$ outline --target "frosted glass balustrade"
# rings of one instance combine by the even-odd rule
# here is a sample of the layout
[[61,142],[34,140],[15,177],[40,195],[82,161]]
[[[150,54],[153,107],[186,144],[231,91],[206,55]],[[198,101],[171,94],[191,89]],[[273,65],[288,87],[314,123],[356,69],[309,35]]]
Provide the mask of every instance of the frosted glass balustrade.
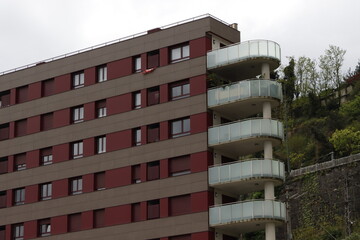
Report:
[[270,97],[278,99],[281,101],[283,97],[282,94],[282,89],[281,84],[275,81],[267,80],[246,80],[238,82],[231,84],[222,86],[208,90],[208,106],[213,107],[219,105],[249,98],[260,97]]
[[256,159],[252,160],[230,163],[221,165],[213,166],[209,168],[209,185],[220,184],[236,181],[244,179],[252,178],[267,177],[276,178],[284,180],[285,178],[284,163],[278,160],[262,159]]
[[286,220],[286,208],[284,203],[276,201],[270,200],[260,200],[258,201],[254,201],[240,202],[229,204],[211,207],[209,210],[209,217],[210,225],[212,226],[221,224],[225,224],[237,221],[243,221],[253,219],[270,218],[280,220]]
[[266,57],[273,58],[280,61],[281,55],[280,57],[281,52],[280,45],[272,41],[266,40],[252,40],[248,41],[239,43],[227,46],[223,48],[211,51],[207,53],[207,65],[208,69],[214,68],[240,61],[247,58],[260,57]]
[[253,119],[249,120],[244,120],[216,126],[208,129],[208,142],[210,146],[213,145],[220,144],[237,140],[246,138],[259,136],[270,137],[274,137],[278,138],[283,139],[283,124],[279,121],[271,119]]

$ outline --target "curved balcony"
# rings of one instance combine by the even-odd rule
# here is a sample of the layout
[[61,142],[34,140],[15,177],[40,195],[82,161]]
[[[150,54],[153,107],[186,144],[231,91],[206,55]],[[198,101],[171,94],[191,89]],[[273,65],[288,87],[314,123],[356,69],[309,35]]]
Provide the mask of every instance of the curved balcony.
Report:
[[283,97],[281,84],[275,81],[269,80],[250,79],[230,84],[221,86],[208,90],[208,107],[225,115],[239,119],[253,115],[262,111],[262,104],[265,102],[270,102],[272,107],[278,106]]
[[251,192],[259,191],[264,189],[264,183],[271,181],[275,183],[275,185],[280,185],[285,179],[285,174],[284,163],[278,160],[262,159],[251,159],[253,160],[241,161],[209,167],[209,185],[220,190],[237,194],[243,194]]
[[279,45],[275,42],[267,40],[253,40],[249,41],[238,43],[224,47],[220,49],[214,50],[207,53],[207,68],[212,71],[224,77],[231,79],[235,79],[239,80],[254,77],[261,74],[261,65],[264,63],[269,63],[271,71],[279,67],[281,56],[281,50]]
[[208,144],[216,150],[238,156],[257,152],[263,150],[263,141],[271,141],[274,146],[279,145],[283,138],[283,124],[279,121],[271,119],[251,119],[249,120],[244,120],[215,126],[208,129]]
[[256,200],[254,201],[238,202],[211,207],[209,210],[209,222],[210,226],[237,234],[242,233],[255,231],[264,229],[266,223],[272,222],[280,224],[286,220],[286,207],[284,203],[278,201],[270,200]]

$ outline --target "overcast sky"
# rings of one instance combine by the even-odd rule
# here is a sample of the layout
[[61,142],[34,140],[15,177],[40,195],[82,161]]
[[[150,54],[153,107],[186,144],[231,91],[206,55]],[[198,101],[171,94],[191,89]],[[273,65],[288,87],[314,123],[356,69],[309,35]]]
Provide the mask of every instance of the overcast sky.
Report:
[[238,28],[241,32],[241,40],[266,39],[278,42],[282,50],[282,63],[287,64],[286,56],[307,56],[311,58],[318,58],[330,44],[346,50],[345,60],[343,69],[344,73],[350,66],[353,70],[360,58],[360,33],[359,29],[360,17],[360,0],[210,0],[82,0],[0,0],[0,72],[32,63],[137,33],[207,13],[211,14],[229,23],[238,23]]

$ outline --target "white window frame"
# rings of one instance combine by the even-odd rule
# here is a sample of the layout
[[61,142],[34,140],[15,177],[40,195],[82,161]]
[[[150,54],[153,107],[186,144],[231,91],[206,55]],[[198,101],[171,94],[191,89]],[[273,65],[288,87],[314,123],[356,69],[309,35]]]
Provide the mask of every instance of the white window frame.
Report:
[[141,107],[141,92],[135,92],[133,97],[134,99],[134,109],[140,109]]
[[83,190],[83,179],[80,177],[78,178],[71,179],[71,194],[74,195],[81,194]]
[[16,224],[13,230],[14,230],[14,234],[13,232],[14,236],[13,236],[14,238],[12,239],[17,240],[23,240],[24,238],[24,225],[22,224]]
[[[172,63],[174,63],[182,61],[187,60],[190,58],[190,48],[189,44],[183,44],[176,47],[171,48],[170,57],[171,64]],[[178,55],[180,56],[177,56]]]
[[103,108],[98,108],[97,110],[97,114],[98,118],[104,117],[107,116],[107,108],[105,107],[101,107]]
[[80,142],[76,142],[72,143],[72,155],[73,159],[75,159],[83,157],[83,141],[78,141]]
[[84,72],[77,72],[79,73],[74,73],[72,77],[73,90],[74,89],[75,89],[79,88],[84,87],[84,83],[85,79]]
[[42,165],[48,165],[52,164],[53,159],[53,155],[51,154],[47,155],[42,156]]
[[137,57],[135,57],[134,60],[134,72],[136,73],[141,72],[141,56]]
[[14,205],[21,205],[25,203],[25,188],[18,188],[20,189],[15,189],[14,198]]
[[[176,120],[175,120],[171,122],[171,137],[174,138],[180,137],[183,136],[189,135],[191,131],[190,118],[184,118]],[[174,133],[174,125],[180,122],[181,125],[180,126],[181,131],[177,133]],[[188,122],[188,125],[189,129],[185,129],[186,126],[188,126],[184,123]],[[189,131],[184,131],[187,130]]]
[[41,224],[40,227],[40,235],[41,237],[50,236],[51,234],[51,223],[47,223],[45,224]]
[[48,200],[52,198],[52,183],[46,183],[41,185],[41,200]]
[[72,117],[73,123],[79,123],[84,121],[84,107],[82,106],[78,106],[80,107],[74,107],[72,110]]
[[97,151],[98,155],[100,153],[105,153],[106,151],[106,136],[100,136],[102,137],[97,137]]
[[107,66],[105,65],[103,66],[98,67],[97,75],[98,79],[97,77],[98,82],[102,82],[107,81]]

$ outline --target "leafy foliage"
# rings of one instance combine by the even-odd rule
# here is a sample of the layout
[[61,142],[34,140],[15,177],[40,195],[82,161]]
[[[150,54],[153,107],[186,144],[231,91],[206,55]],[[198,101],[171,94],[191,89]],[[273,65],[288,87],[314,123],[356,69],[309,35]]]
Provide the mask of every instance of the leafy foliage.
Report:
[[338,151],[342,156],[346,156],[350,154],[355,154],[360,152],[360,131],[356,131],[353,127],[349,127],[341,130],[337,130],[334,132],[329,140],[333,145],[336,151]]

